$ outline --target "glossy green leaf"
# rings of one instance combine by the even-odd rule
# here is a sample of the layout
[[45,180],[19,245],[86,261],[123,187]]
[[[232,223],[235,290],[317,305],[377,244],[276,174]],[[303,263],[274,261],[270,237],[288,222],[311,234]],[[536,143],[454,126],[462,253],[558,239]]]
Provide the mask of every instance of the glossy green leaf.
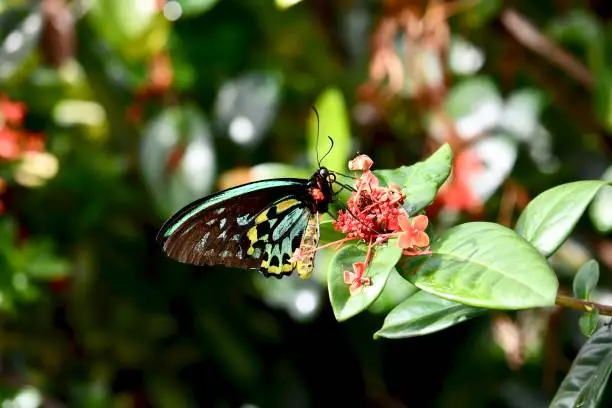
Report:
[[417,287],[401,277],[395,268],[393,268],[390,273],[386,284],[383,290],[379,296],[370,306],[368,310],[374,313],[385,314],[394,308],[400,303],[415,293],[420,291]]
[[347,245],[340,249],[332,259],[328,272],[328,287],[330,299],[335,316],[338,321],[344,321],[367,309],[378,297],[386,284],[389,274],[401,256],[401,250],[396,243],[396,239],[391,239],[387,244],[377,247],[364,275],[371,279],[371,285],[362,287],[356,295],[350,295],[349,286],[344,281],[344,271],[353,271],[353,263],[362,262],[366,259],[366,248],[351,245]]
[[450,174],[452,163],[452,151],[449,144],[444,144],[435,152],[425,160],[414,164],[410,166],[402,166],[396,169],[390,170],[374,170],[374,173],[384,185],[388,185],[392,183],[402,186],[402,191],[406,196],[406,200],[404,206],[410,215],[416,214],[417,212],[433,202],[438,190],[446,180]]
[[572,408],[597,407],[598,405],[612,369],[612,333],[609,326],[603,326],[594,334],[588,340],[583,346],[576,357],[569,371],[560,386],[550,405],[555,408]]
[[[481,131],[480,127],[489,128],[494,127],[501,114],[503,107],[503,100],[495,83],[491,78],[484,76],[475,76],[464,79],[452,87],[450,92],[444,103],[445,110],[450,117],[456,120],[462,120],[463,124],[459,128],[460,132],[470,133]],[[483,115],[483,109],[487,112],[486,118]],[[468,122],[470,124],[467,129],[463,129]]]
[[600,122],[608,131],[612,130],[612,69],[609,67],[603,67],[595,72],[597,83],[598,86],[594,88],[594,104],[596,116]]
[[130,59],[143,60],[150,57],[155,53],[165,47],[170,30],[170,24],[167,18],[159,11],[155,2],[148,0],[93,0],[86,16],[96,30],[107,42],[124,56]]
[[180,4],[182,13],[185,16],[192,16],[200,14],[207,11],[217,4],[218,0],[177,0],[178,4]]
[[[351,150],[351,133],[349,116],[344,97],[341,91],[337,88],[332,87],[325,90],[319,96],[315,102],[314,106],[319,113],[320,121],[318,124],[315,112],[310,113],[308,121],[308,149],[307,153],[312,163],[312,168],[319,168],[317,161],[315,152],[318,152],[319,159],[328,151],[331,146],[328,136],[332,138],[334,142],[333,148],[325,158],[321,164],[333,170],[344,172],[347,170],[348,162]],[[317,147],[317,132],[319,132],[319,143]]]
[[563,44],[579,44],[583,47],[588,48],[595,46],[603,40],[604,33],[596,15],[587,10],[581,9],[571,9],[562,16],[558,16],[551,21],[544,30],[544,34]]
[[51,254],[41,254],[36,258],[31,260],[25,269],[26,274],[34,278],[41,279],[55,279],[67,276],[70,270],[68,262]]
[[595,195],[606,183],[598,180],[589,180],[566,183],[545,191],[533,199],[527,206],[520,216],[515,227],[516,231],[539,250],[544,256],[549,256],[564,242]]
[[276,6],[280,9],[286,9],[291,7],[297,4],[303,0],[275,0],[275,2]]
[[544,257],[532,246],[512,230],[498,224],[487,222],[469,222],[449,229],[430,245],[432,254],[420,256],[407,267],[403,267],[400,271],[404,277],[421,289],[447,299],[473,306],[496,309],[521,309],[554,305],[558,287],[557,278]]
[[[253,70],[226,81],[220,86],[216,99],[214,109],[214,128],[219,134],[226,135],[237,145],[247,149],[258,145],[268,132],[276,117],[283,82],[282,77],[279,73],[272,70]],[[313,173],[313,169],[307,169],[308,177]]]
[[50,241],[43,241],[31,240],[24,246],[12,254],[12,261],[15,272],[22,272],[30,277],[40,279],[54,279],[66,276],[70,271],[70,264],[65,260],[55,255],[54,251],[54,247]]
[[599,319],[599,314],[597,310],[593,310],[592,312],[588,312],[583,314],[579,319],[578,324],[579,322],[579,328],[581,332],[584,336],[589,337],[594,333],[597,328]]
[[145,128],[141,144],[140,164],[147,187],[151,190],[158,206],[166,216],[191,201],[211,192],[215,176],[216,162],[208,122],[199,110],[190,106],[168,108],[152,119]]
[[[602,233],[607,233],[612,231],[612,186],[608,185],[602,187],[600,191],[595,196],[589,208],[589,216],[596,229]],[[602,176],[602,180],[612,182],[612,167],[609,167]]]
[[338,231],[333,228],[333,224],[331,219],[328,219],[320,221],[320,237],[319,246],[345,238],[345,234]]
[[573,288],[574,296],[584,300],[588,300],[591,292],[595,289],[599,280],[599,266],[596,260],[591,259],[580,267],[573,280]]
[[390,339],[420,336],[443,330],[447,328],[484,313],[484,309],[475,308],[441,298],[424,291],[418,291],[395,307],[386,317],[382,327],[374,334],[374,338],[382,337]]
[[[18,71],[36,48],[39,42],[43,25],[40,23],[43,18],[40,7],[37,3],[33,2],[30,4],[9,8],[0,13],[0,80],[5,80]],[[9,44],[9,39],[19,39]]]
[[312,175],[312,171],[299,167],[280,163],[261,163],[251,168],[251,175],[254,180],[261,180],[265,179],[286,177],[303,178],[310,178]]

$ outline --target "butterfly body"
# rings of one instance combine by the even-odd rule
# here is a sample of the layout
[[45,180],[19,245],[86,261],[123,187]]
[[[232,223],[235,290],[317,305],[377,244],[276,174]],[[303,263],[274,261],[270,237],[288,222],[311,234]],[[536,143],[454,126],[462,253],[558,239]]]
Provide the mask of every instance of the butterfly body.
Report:
[[296,269],[301,279],[309,279],[314,268],[314,254],[318,245],[320,235],[318,215],[316,216],[311,216],[301,241],[299,248],[298,256],[296,262]]
[[[333,196],[332,185],[335,179],[334,174],[322,166],[309,179],[283,178],[256,181],[221,191],[195,201],[182,208],[166,221],[156,237],[166,254],[179,262],[197,265],[223,265],[248,269],[258,269],[266,276],[280,277],[290,275],[300,262],[293,259],[294,252],[306,242],[309,249],[314,241],[318,242],[318,214],[326,213]],[[314,233],[312,226],[313,217],[317,217],[317,227]],[[304,265],[300,270],[306,270]]]

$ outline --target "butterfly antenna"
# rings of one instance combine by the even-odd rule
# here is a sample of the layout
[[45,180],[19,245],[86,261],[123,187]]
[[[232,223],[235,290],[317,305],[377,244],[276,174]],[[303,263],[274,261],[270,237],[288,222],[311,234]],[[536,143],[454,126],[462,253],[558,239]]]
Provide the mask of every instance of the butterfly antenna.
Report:
[[316,116],[317,122],[317,133],[316,138],[315,153],[317,161],[318,166],[321,167],[321,161],[318,154],[319,138],[320,129],[319,127],[320,121],[319,114],[316,108],[317,107],[312,106],[312,110],[313,110]]
[[331,144],[328,150],[324,155],[319,162],[319,166],[321,166],[321,161],[325,159],[325,158],[332,150],[334,145],[334,141],[333,140],[329,135],[328,138],[330,140]]
[[349,190],[348,191],[354,192],[357,190],[352,187],[352,186],[345,184],[337,182],[336,183],[342,188],[334,193],[334,195],[336,195],[343,191],[345,189]]
[[359,178],[349,175],[339,172],[335,171],[333,172],[339,175],[350,179],[356,180]]

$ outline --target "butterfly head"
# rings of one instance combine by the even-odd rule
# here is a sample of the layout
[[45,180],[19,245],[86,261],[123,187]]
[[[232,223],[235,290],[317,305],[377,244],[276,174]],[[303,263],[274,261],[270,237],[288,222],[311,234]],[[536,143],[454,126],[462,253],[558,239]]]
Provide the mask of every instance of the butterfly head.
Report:
[[308,192],[312,199],[312,208],[313,212],[323,213],[327,212],[328,206],[333,197],[332,185],[335,181],[335,173],[324,167],[320,167],[312,176],[308,183]]

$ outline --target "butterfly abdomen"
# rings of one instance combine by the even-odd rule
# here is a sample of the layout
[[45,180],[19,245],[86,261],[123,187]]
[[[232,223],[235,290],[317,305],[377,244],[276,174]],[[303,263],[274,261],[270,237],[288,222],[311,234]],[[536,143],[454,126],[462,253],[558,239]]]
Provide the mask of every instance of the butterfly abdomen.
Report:
[[311,216],[309,219],[308,224],[305,230],[298,250],[299,255],[296,264],[296,269],[301,279],[309,279],[314,268],[314,255],[319,242],[319,223],[318,216]]

